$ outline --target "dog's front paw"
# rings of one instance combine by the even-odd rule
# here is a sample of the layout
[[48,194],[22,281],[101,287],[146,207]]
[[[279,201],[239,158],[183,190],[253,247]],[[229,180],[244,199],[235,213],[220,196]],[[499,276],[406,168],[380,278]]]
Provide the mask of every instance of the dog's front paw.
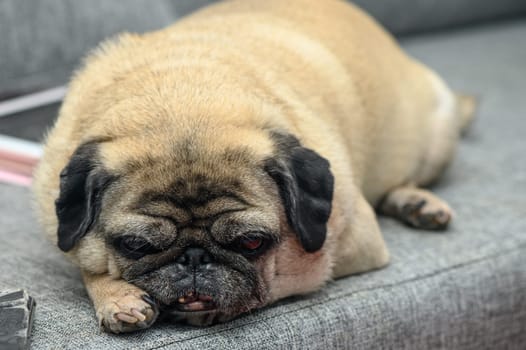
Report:
[[120,333],[131,332],[148,328],[155,322],[159,314],[159,309],[155,302],[146,294],[139,290],[129,290],[124,292],[122,296],[113,298],[109,300],[104,304],[99,307],[96,313],[101,329],[107,332],[114,333]]

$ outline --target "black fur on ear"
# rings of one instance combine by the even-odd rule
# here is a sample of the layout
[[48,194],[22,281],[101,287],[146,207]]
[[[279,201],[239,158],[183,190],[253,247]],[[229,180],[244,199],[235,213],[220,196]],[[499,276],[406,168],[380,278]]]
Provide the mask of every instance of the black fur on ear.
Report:
[[99,215],[101,208],[101,201],[103,192],[114,178],[103,169],[100,166],[97,161],[97,145],[94,141],[79,146],[72,156],[68,165],[64,168],[60,174],[60,193],[59,197],[55,202],[56,214],[58,218],[58,247],[62,250],[66,252],[72,249],[79,240],[89,232]]
[[292,135],[277,133],[272,133],[271,137],[276,143],[278,155],[265,161],[265,170],[277,183],[289,225],[296,233],[305,251],[314,252],[321,249],[326,238],[327,224],[331,211],[334,183],[334,178],[330,170],[330,165],[328,161],[312,150],[301,146],[298,140]]

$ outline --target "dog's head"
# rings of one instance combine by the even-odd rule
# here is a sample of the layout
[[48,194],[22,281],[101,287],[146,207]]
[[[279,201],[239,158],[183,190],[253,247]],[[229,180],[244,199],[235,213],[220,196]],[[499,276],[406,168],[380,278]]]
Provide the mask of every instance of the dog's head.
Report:
[[331,207],[333,183],[328,161],[312,150],[304,147],[291,135],[261,129],[253,137],[242,137],[231,132],[211,141],[210,136],[173,142],[160,133],[154,139],[110,140],[89,142],[79,146],[60,175],[60,195],[56,202],[58,222],[58,246],[64,251],[74,250],[83,268],[95,272],[107,271],[140,287],[154,297],[166,312],[198,326],[228,319],[282,297],[315,289],[329,277],[330,263],[323,249]]

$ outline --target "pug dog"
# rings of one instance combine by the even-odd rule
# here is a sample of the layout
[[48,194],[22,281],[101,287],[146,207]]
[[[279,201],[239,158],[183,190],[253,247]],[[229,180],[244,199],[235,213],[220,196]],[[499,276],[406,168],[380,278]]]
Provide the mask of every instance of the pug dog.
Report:
[[37,210],[45,232],[80,269],[100,325],[108,332],[128,332],[150,327],[159,314],[197,326],[223,322],[291,295],[313,292],[323,286],[328,280],[383,267],[390,259],[373,210],[396,218],[415,228],[437,230],[447,227],[453,213],[446,203],[423,187],[435,182],[451,159],[460,134],[473,116],[474,100],[454,94],[436,74],[402,52],[391,36],[363,11],[344,1],[278,0],[235,0],[218,3],[201,10],[167,28],[142,35],[124,34],[104,43],[88,56],[83,67],[74,76],[56,122],[46,139],[44,154],[33,179]]

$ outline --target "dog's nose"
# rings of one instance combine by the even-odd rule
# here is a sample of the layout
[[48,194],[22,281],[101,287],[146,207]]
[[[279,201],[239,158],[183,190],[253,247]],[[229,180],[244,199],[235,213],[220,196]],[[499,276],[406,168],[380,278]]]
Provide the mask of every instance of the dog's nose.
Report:
[[192,266],[196,266],[203,265],[211,263],[213,259],[207,251],[201,248],[197,247],[190,247],[175,261],[178,263],[185,266],[189,265]]

